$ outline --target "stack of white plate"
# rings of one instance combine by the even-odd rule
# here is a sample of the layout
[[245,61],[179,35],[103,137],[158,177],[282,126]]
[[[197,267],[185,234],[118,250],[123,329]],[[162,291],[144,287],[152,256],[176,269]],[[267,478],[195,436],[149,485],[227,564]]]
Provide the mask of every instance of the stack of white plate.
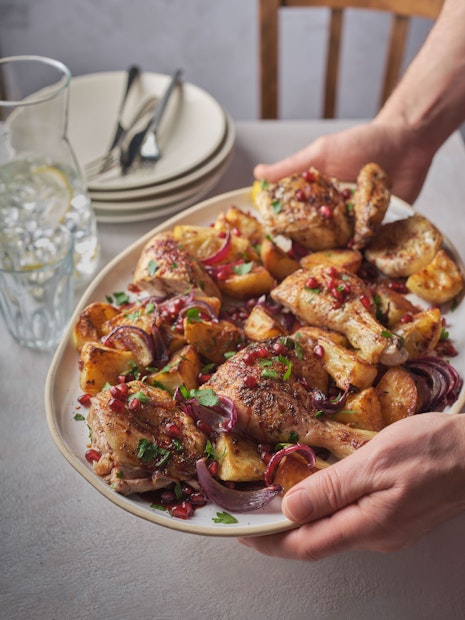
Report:
[[[174,90],[157,135],[162,156],[158,162],[137,167],[123,176],[119,167],[96,177],[88,177],[88,188],[97,218],[100,222],[130,222],[168,216],[195,203],[210,191],[224,173],[229,163],[235,140],[234,126],[231,118],[212,96],[191,83],[183,82],[182,87]],[[71,83],[68,129],[68,136],[83,172],[87,164],[107,151],[114,133],[118,111],[125,87],[127,73],[119,71],[74,77]],[[160,98],[169,83],[170,75],[144,72],[132,89],[125,108],[125,118],[130,119],[143,102],[151,97]]]

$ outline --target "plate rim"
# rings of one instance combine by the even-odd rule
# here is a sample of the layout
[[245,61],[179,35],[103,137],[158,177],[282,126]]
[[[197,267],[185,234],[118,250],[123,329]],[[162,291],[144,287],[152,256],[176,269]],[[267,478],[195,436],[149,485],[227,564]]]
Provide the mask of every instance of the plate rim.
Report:
[[[65,333],[54,354],[45,382],[45,406],[47,423],[54,442],[63,456],[94,488],[119,507],[143,519],[170,529],[199,535],[217,537],[241,537],[263,535],[283,532],[300,526],[280,514],[280,521],[258,525],[200,525],[192,521],[166,517],[154,510],[153,513],[141,508],[138,503],[113,491],[109,485],[82,462],[67,444],[60,431],[57,417],[55,413],[53,401],[53,391],[61,359],[68,348],[72,346],[72,329],[83,307],[89,303],[91,297],[108,275],[131,254],[137,250],[141,250],[144,245],[153,235],[171,228],[180,221],[221,202],[233,201],[249,196],[252,207],[252,187],[248,186],[211,197],[175,215],[147,232],[128,246],[107,263],[83,292],[68,323]],[[446,414],[458,414],[465,403],[465,384],[456,402]],[[416,212],[414,208],[399,198],[392,197],[401,209],[411,214]],[[443,241],[459,260],[460,268],[464,270],[463,262],[458,252],[445,236]]]

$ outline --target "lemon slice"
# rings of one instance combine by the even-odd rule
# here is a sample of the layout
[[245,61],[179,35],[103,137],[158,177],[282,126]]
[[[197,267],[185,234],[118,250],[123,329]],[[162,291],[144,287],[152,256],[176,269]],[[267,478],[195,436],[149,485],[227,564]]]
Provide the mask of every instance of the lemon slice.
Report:
[[59,168],[49,165],[35,166],[31,171],[37,204],[40,210],[41,221],[50,226],[55,226],[64,221],[65,217],[71,206],[72,193],[72,189],[67,177]]

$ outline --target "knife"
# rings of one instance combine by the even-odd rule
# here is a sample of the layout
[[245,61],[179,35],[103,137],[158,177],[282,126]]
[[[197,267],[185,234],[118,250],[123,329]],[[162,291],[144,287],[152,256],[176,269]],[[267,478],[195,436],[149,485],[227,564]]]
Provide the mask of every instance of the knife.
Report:
[[[131,138],[127,149],[122,151],[120,159],[121,169],[123,175],[127,174],[140,152],[146,138],[151,137],[156,146],[156,133],[159,127],[168,102],[175,87],[178,83],[182,74],[182,69],[177,69],[172,75],[168,86],[158,104],[155,108],[152,117],[145,127]],[[156,161],[160,155],[158,151],[157,157],[150,157],[151,161]]]
[[116,127],[113,139],[109,149],[109,151],[119,144],[126,131],[123,125],[122,117],[128,96],[133,84],[140,74],[140,67],[133,65],[128,70],[125,90],[119,107]]

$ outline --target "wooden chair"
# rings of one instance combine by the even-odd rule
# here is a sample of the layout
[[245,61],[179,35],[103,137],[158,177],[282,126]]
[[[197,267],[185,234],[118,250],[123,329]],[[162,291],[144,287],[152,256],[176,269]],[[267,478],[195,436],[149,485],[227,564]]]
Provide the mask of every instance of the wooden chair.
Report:
[[278,48],[279,14],[281,8],[290,7],[328,7],[331,11],[328,39],[324,101],[324,118],[334,118],[336,102],[340,55],[340,47],[343,31],[343,20],[344,10],[350,8],[384,11],[392,14],[392,23],[385,67],[384,79],[380,103],[380,108],[388,97],[398,81],[410,19],[415,16],[435,20],[440,13],[444,0],[259,0],[259,61],[260,73],[261,119],[275,119],[278,115]]

